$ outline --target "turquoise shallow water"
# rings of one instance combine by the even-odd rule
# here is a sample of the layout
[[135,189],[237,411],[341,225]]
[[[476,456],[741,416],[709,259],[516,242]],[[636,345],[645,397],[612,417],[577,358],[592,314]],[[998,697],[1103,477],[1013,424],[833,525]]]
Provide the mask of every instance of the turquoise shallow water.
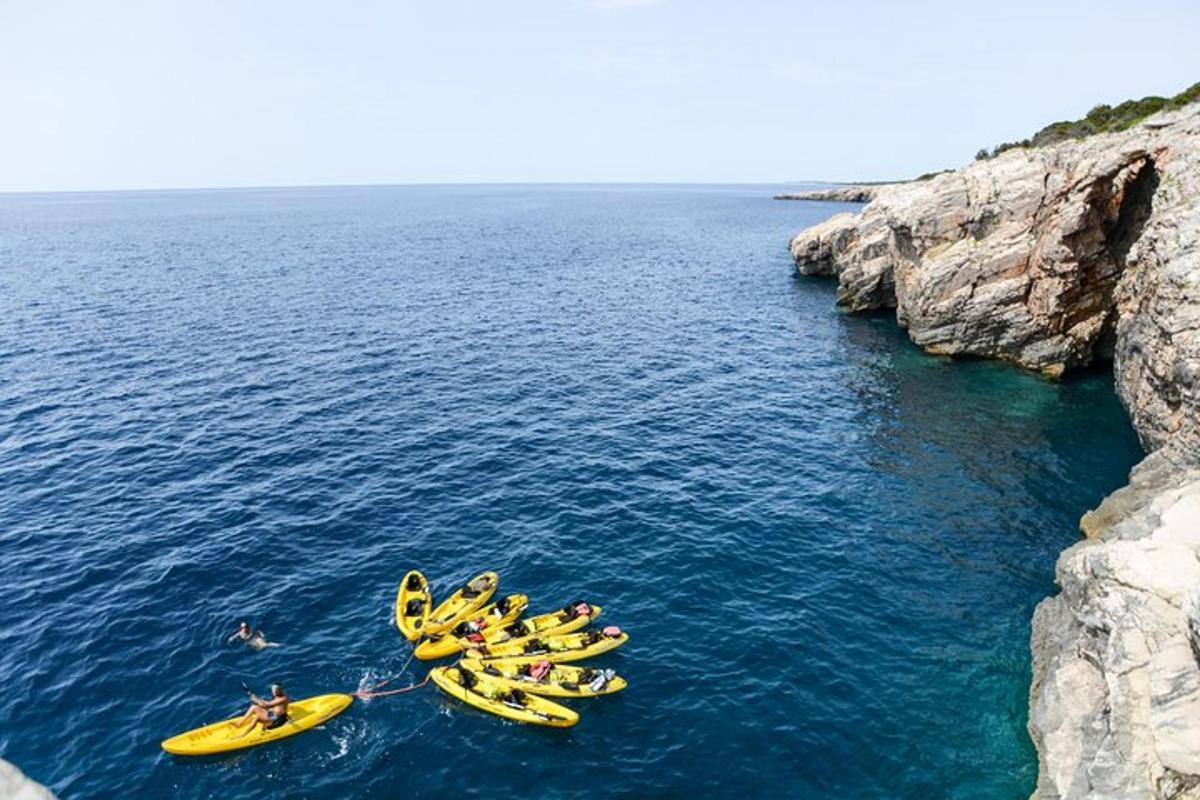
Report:
[[[1122,481],[1140,451],[1103,374],[1051,383],[996,363],[944,361],[916,352],[890,317],[838,314],[829,283],[794,279],[784,245],[791,233],[844,207],[770,201],[771,187],[574,187],[371,188],[0,196],[0,754],[68,798],[121,796],[236,797],[455,796],[1027,797],[1036,761],[1024,729],[1032,607],[1052,590],[1054,556],[1074,540],[1077,516]],[[500,570],[503,590],[530,593],[537,611],[586,595],[633,635],[628,646],[602,659],[630,679],[624,694],[577,704],[583,721],[568,732],[519,727],[463,708],[431,689],[357,704],[326,727],[279,744],[221,758],[185,761],[161,753],[159,739],[238,710],[241,682],[285,681],[294,696],[355,689],[366,676],[395,672],[408,652],[389,621],[396,582],[408,567],[421,566],[442,590],[486,567]],[[285,646],[261,654],[222,643],[239,617],[250,616]]]

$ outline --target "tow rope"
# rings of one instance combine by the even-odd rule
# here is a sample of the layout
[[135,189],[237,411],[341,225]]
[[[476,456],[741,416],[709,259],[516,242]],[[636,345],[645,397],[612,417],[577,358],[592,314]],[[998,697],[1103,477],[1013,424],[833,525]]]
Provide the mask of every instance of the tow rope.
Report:
[[411,691],[425,686],[429,680],[429,675],[424,680],[419,683],[402,688],[384,691],[374,691],[384,684],[379,684],[370,690],[359,690],[353,693],[357,698],[366,699],[395,695]]
[[377,691],[403,675],[415,656],[415,646],[413,651],[397,673],[393,676],[381,681],[366,689],[359,689],[351,693],[354,696],[364,699],[403,693],[424,686],[429,680],[428,675],[421,683],[398,689],[383,692]]

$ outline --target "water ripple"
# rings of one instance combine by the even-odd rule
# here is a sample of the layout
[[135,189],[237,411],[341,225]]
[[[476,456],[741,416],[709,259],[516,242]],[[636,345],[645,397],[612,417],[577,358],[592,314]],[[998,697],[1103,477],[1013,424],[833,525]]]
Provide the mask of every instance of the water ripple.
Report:
[[[1139,451],[1103,376],[1051,384],[996,364],[950,364],[916,353],[888,318],[848,318],[835,311],[827,284],[793,280],[783,244],[790,233],[841,208],[771,201],[765,187],[425,188],[0,196],[0,499],[0,754],[67,797],[685,796],[1014,797],[1031,791],[1035,761],[1024,728],[1029,613],[1051,589],[1053,561],[1083,510],[1120,482]],[[443,590],[486,567],[501,571],[504,590],[530,593],[535,613],[589,596],[633,637],[603,661],[629,677],[627,692],[579,705],[583,721],[570,731],[530,729],[478,713],[430,689],[358,704],[317,731],[270,747],[190,762],[160,752],[161,738],[241,708],[240,682],[284,681],[295,696],[346,690],[399,669],[409,655],[391,620],[396,581],[417,565]],[[283,646],[258,653],[224,643],[238,619],[251,618]]]

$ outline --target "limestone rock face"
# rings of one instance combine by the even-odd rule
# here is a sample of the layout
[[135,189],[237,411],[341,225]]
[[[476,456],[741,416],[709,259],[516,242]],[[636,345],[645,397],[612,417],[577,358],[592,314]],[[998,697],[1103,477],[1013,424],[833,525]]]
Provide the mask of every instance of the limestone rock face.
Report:
[[1113,358],[1117,391],[1149,456],[1133,471],[1130,482],[1080,521],[1088,539],[1063,552],[1056,569],[1061,593],[1040,603],[1034,618],[1029,730],[1039,753],[1038,798],[1200,798],[1200,103],[1176,112],[1158,115],[1129,130],[1038,149],[1014,150],[924,182],[879,187],[875,199],[860,214],[841,214],[798,234],[789,245],[799,273],[837,277],[839,303],[852,311],[892,308],[915,342],[931,352],[1000,358],[1054,376],[1098,358]]
[[1200,131],[1200,113],[1193,113],[1188,121],[1158,130],[1159,146],[1155,158],[1159,177],[1152,201],[1152,211],[1141,238],[1132,243],[1125,270],[1116,290],[1117,328],[1115,366],[1119,390],[1144,445],[1152,450],[1167,444],[1183,456],[1200,460],[1200,437],[1195,426],[1200,406]]
[[0,798],[7,800],[55,800],[55,796],[46,788],[26,777],[16,766],[0,758]]
[[1029,727],[1041,757],[1037,796],[1047,798],[1200,798],[1200,669],[1197,664],[1200,627],[1200,469],[1177,475],[1182,485],[1156,495],[1145,506],[1106,531],[1100,538],[1083,541],[1061,554],[1056,570],[1061,593],[1040,603],[1033,626],[1033,677]]
[[[876,187],[876,198],[857,216],[841,215],[794,237],[790,250],[803,274],[833,274],[839,278],[838,302],[854,311],[893,307],[915,342],[933,352],[1001,358],[1054,375],[1112,352],[1120,314],[1153,306],[1160,317],[1169,310],[1155,305],[1154,291],[1167,277],[1176,296],[1195,291],[1197,227],[1200,223],[1200,207],[1187,200],[1200,175],[1200,108],[1159,116],[1129,131],[1038,149],[1016,150],[925,181]],[[1144,325],[1140,336],[1177,332],[1186,321],[1164,320]],[[1134,382],[1173,381],[1173,367],[1162,373],[1139,364]],[[1162,265],[1168,261],[1179,274],[1170,277]],[[1125,348],[1124,356],[1134,356],[1138,348]]]

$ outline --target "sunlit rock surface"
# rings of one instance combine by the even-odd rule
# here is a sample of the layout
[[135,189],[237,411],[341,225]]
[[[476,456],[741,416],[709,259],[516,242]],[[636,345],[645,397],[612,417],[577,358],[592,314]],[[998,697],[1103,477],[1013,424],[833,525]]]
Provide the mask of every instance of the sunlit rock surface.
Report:
[[1129,483],[1084,517],[1080,525],[1089,538],[1064,552],[1056,569],[1062,592],[1039,605],[1032,628],[1033,670],[1029,727],[1040,756],[1037,796],[1047,798],[1200,798],[1200,328],[1200,105],[1158,115],[1129,130],[1036,149],[1017,149],[926,181],[878,187],[874,200],[860,214],[840,214],[797,235],[789,245],[800,274],[837,277],[837,302],[852,312],[892,308],[915,343],[934,353],[1004,359],[1054,377],[1102,358],[1114,363],[1116,388],[1149,455],[1133,472]]
[[24,775],[16,766],[0,758],[0,798],[7,800],[55,800],[55,796],[47,789]]

